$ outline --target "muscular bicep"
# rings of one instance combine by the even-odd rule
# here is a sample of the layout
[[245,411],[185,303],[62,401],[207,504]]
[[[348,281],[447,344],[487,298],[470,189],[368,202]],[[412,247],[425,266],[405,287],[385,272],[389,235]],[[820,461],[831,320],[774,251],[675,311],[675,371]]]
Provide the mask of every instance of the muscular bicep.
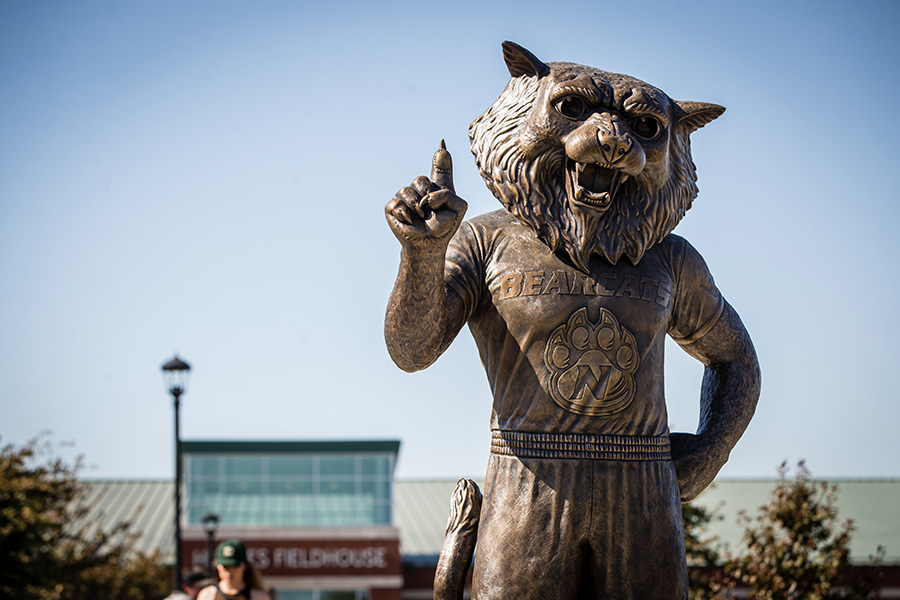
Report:
[[732,307],[726,303],[721,316],[713,326],[703,337],[682,347],[705,365],[700,401],[700,414],[698,434],[706,434],[720,441],[731,450],[735,445],[752,418],[759,397],[761,381],[758,360],[751,340],[739,317]]
[[725,301],[722,312],[710,329],[701,337],[689,343],[681,343],[682,349],[708,367],[727,364],[736,361],[748,361],[756,364],[756,356],[751,339],[736,311]]
[[738,315],[728,303],[723,301],[722,312],[708,330],[701,336],[689,342],[680,342],[682,348],[705,365],[700,401],[700,412],[696,434],[671,434],[672,454],[678,476],[683,502],[692,499],[711,483],[746,429],[755,411],[760,391],[760,373],[755,351],[749,336]]

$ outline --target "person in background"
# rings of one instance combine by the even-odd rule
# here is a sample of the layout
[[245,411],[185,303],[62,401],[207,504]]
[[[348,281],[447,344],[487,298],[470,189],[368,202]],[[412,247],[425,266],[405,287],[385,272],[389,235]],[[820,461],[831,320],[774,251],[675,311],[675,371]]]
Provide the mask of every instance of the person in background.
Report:
[[246,548],[240,540],[230,539],[222,542],[218,547],[216,553],[216,567],[218,582],[203,589],[196,600],[270,600],[270,596],[254,566],[248,562]]
[[206,573],[196,570],[192,570],[184,574],[182,578],[182,591],[174,591],[163,600],[195,600],[202,589],[215,583],[215,580],[208,577]]

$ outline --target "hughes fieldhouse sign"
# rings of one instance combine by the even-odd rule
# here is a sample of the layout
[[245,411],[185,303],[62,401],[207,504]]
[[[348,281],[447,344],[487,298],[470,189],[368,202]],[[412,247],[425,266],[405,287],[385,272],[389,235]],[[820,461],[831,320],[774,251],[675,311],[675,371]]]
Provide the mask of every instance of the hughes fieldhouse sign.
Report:
[[[248,554],[248,560],[265,575],[358,575],[393,574],[402,572],[398,540],[252,540],[244,539]],[[194,567],[204,569],[207,559],[207,547],[205,542],[186,539],[183,543],[183,552]]]

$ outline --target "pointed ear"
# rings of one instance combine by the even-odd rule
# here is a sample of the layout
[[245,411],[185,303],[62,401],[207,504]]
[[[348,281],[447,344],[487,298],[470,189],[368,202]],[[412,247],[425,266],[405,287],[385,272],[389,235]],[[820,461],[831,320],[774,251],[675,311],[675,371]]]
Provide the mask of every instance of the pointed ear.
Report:
[[502,44],[503,53],[505,62],[512,77],[525,76],[531,76],[544,77],[550,73],[550,68],[526,49],[511,41],[504,41]]
[[686,101],[678,101],[674,103],[679,107],[678,122],[687,130],[688,134],[692,133],[718,117],[725,112],[725,107],[710,103]]

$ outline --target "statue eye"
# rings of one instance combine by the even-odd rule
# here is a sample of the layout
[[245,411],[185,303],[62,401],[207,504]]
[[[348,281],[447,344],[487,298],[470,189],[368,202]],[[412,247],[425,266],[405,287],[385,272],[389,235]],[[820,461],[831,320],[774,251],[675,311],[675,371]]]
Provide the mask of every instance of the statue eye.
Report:
[[644,116],[634,119],[631,123],[631,128],[634,133],[640,137],[649,140],[655,139],[662,132],[662,127],[659,121],[655,118],[651,116]]
[[583,119],[589,112],[589,108],[585,100],[578,96],[567,96],[558,101],[555,105],[556,110],[561,114],[567,118],[575,120]]

